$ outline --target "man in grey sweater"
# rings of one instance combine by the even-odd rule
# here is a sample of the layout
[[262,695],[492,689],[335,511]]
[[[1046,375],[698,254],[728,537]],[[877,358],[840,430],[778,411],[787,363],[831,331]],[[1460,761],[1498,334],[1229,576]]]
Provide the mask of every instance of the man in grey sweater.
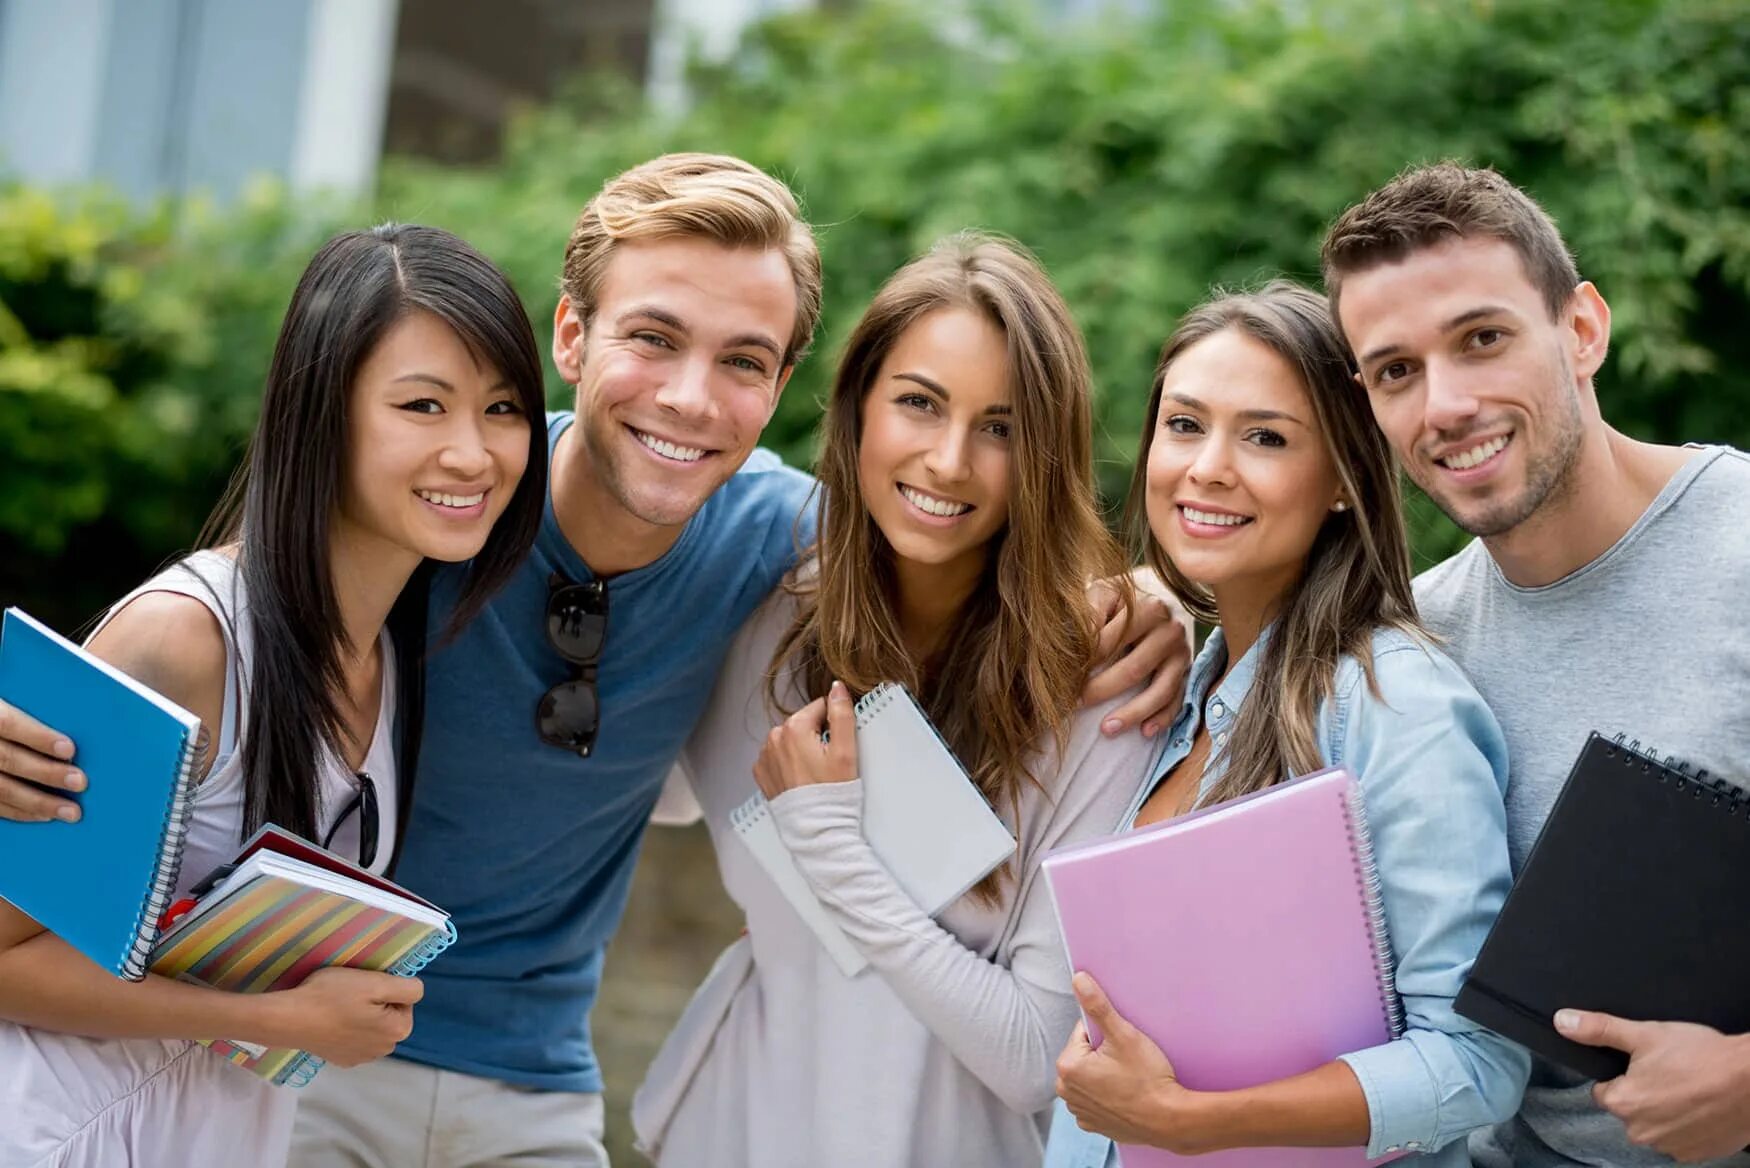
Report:
[[[1492,171],[1441,164],[1407,171],[1340,217],[1325,239],[1323,262],[1327,288],[1380,425],[1411,476],[1457,524],[1479,539],[1416,581],[1422,613],[1492,706],[1508,737],[1511,777],[1507,802],[1511,859],[1517,873],[1589,731],[1638,738],[1742,785],[1750,767],[1750,633],[1743,606],[1750,570],[1750,457],[1727,447],[1665,447],[1633,440],[1605,423],[1591,381],[1607,354],[1611,312],[1596,287],[1582,279],[1553,222],[1529,197]],[[1729,1035],[1698,1025],[1563,1010],[1555,1021],[1567,1037],[1627,1052],[1630,1068],[1619,1078],[1595,1085],[1539,1059],[1518,1116],[1472,1139],[1472,1155],[1485,1167],[1694,1163],[1750,1168],[1750,1035]]]

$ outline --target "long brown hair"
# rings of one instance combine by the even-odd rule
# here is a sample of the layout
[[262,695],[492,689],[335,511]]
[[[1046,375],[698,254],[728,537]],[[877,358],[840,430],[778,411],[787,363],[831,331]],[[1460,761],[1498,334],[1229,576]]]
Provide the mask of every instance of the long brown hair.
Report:
[[1275,627],[1264,648],[1254,680],[1224,747],[1225,773],[1202,802],[1210,805],[1269,787],[1292,774],[1304,774],[1327,765],[1318,751],[1316,721],[1319,704],[1332,696],[1338,662],[1346,654],[1359,660],[1371,691],[1378,695],[1371,650],[1374,631],[1391,627],[1431,642],[1415,610],[1397,469],[1361,388],[1353,382],[1348,354],[1324,299],[1306,288],[1279,279],[1254,293],[1221,294],[1187,314],[1164,346],[1157,366],[1126,506],[1127,525],[1147,562],[1200,622],[1220,622],[1211,591],[1189,580],[1166,555],[1146,523],[1147,469],[1166,373],[1180,354],[1211,336],[1234,328],[1268,347],[1297,370],[1349,509],[1328,515],[1309,550],[1302,575],[1274,609]]
[[[798,571],[790,586],[802,605],[776,651],[767,683],[773,705],[786,708],[780,686],[798,685],[803,701],[823,695],[835,677],[859,694],[884,681],[901,681],[913,692],[982,792],[997,806],[1007,806],[1018,823],[1022,784],[1039,781],[1027,767],[1048,733],[1062,751],[1098,634],[1085,590],[1091,577],[1115,575],[1121,560],[1100,519],[1092,479],[1092,379],[1085,346],[1065,303],[1035,259],[1013,241],[973,232],[947,238],[895,274],[878,292],[848,340],[825,413],[817,475],[822,485],[818,541],[808,554],[818,571]],[[928,314],[947,307],[978,311],[1004,334],[1012,383],[1013,417],[1007,524],[988,543],[985,570],[946,644],[927,662],[912,658],[900,633],[894,551],[860,499],[858,468],[864,402],[885,359],[905,332]],[[973,890],[987,903],[997,895],[1001,870]]]

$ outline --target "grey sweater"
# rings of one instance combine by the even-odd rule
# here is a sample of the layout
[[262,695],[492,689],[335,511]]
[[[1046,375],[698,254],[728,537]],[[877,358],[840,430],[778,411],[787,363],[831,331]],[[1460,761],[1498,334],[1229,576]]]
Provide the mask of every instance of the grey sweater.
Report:
[[[1727,447],[1700,448],[1617,543],[1585,567],[1546,587],[1522,588],[1509,584],[1479,540],[1419,578],[1415,587],[1424,617],[1487,700],[1505,731],[1509,749],[1508,836],[1513,870],[1518,873],[1589,731],[1623,735],[1743,785],[1750,775],[1750,456]],[[1625,1168],[1674,1162],[1628,1141],[1621,1123],[1593,1103],[1588,1081],[1538,1059],[1519,1116],[1472,1139],[1472,1156],[1485,1168],[1602,1165]],[[1750,1168],[1750,1153],[1713,1162],[1721,1168]]]

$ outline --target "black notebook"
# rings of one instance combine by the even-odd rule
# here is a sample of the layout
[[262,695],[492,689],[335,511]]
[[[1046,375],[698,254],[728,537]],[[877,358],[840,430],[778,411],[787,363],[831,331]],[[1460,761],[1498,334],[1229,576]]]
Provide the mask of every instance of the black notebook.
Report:
[[1627,1069],[1626,1054],[1571,1042],[1553,1030],[1553,1013],[1562,1006],[1605,1011],[1628,1019],[1699,1022],[1732,1034],[1750,1031],[1750,915],[1744,904],[1750,885],[1750,792],[1641,750],[1640,743],[1589,737],[1454,1005],[1458,1012],[1594,1080],[1612,1078]]

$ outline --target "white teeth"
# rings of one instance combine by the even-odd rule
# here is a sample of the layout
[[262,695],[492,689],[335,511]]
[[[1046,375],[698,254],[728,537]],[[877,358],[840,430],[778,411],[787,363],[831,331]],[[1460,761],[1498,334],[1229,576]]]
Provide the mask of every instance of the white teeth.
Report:
[[1238,526],[1248,521],[1248,517],[1230,514],[1205,512],[1185,505],[1182,509],[1185,515],[1194,522],[1225,526]]
[[910,487],[902,485],[899,490],[911,503],[927,513],[941,517],[953,517],[971,510],[971,504],[953,502],[926,495]]
[[465,508],[477,505],[484,499],[486,493],[482,492],[471,495],[463,496],[426,490],[416,490],[416,494],[427,501],[442,506],[456,508]]
[[632,430],[638,440],[651,449],[669,459],[686,462],[696,462],[706,454],[704,449],[679,446],[640,431]]
[[1502,435],[1465,451],[1452,455],[1440,460],[1448,468],[1458,470],[1468,469],[1488,460],[1505,447],[1509,439],[1508,435]]

